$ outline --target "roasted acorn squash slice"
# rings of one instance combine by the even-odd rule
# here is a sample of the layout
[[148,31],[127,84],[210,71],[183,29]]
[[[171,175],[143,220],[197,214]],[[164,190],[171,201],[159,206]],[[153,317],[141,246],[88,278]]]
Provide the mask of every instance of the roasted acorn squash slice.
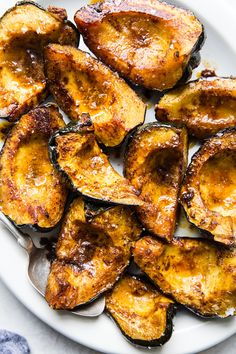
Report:
[[143,280],[138,279],[138,278],[125,275],[118,282],[110,293],[106,297],[106,309],[118,326],[123,334],[130,342],[139,346],[150,347],[154,347],[162,345],[170,339],[173,327],[172,320],[175,310],[173,301],[161,294],[154,286]]
[[67,194],[65,186],[58,172],[53,166],[50,161],[48,150],[48,142],[50,135],[60,128],[64,126],[64,122],[56,106],[52,104],[50,105],[38,107],[21,117],[19,121],[12,129],[7,139],[1,152],[0,163],[0,210],[14,222],[17,226],[28,225],[46,231],[55,226],[61,219],[64,209],[65,202]]
[[89,222],[86,221],[84,209],[84,202],[82,198],[77,198],[71,205],[63,223],[56,248],[56,259],[52,264],[46,291],[46,299],[51,307],[55,309],[72,309],[76,307],[90,302],[104,292],[112,287],[129,263],[131,247],[140,235],[141,229],[136,221],[132,211],[126,207],[121,206],[117,206],[101,213],[95,217]]
[[229,249],[218,244],[210,242],[206,240],[185,238],[174,239],[171,244],[166,244],[151,237],[147,236],[137,241],[134,250],[134,261],[165,294],[170,295],[178,302],[182,304],[201,316],[208,317],[226,317],[236,314],[236,248]]
[[144,200],[144,205],[136,208],[140,220],[147,230],[160,237],[165,238],[170,241],[175,230],[175,224],[178,201],[178,195],[180,188],[187,161],[187,134],[185,129],[177,129],[169,127],[161,126],[155,123],[149,123],[138,129],[130,139],[125,155],[125,176],[130,182],[140,193],[140,198]]
[[213,236],[215,241],[221,242],[228,245],[236,245],[236,128],[231,128],[220,133],[205,142],[199,150],[194,156],[187,170],[183,185],[181,191],[180,200],[190,222],[191,222],[199,228],[208,232]]
[[46,97],[46,79],[44,75],[42,56],[43,47],[49,43],[56,42],[63,44],[78,45],[78,36],[77,31],[70,22],[67,21],[63,9],[51,9],[52,12],[47,11],[35,3],[29,1],[16,3],[16,6],[7,11],[0,20],[0,64],[1,68],[0,73],[0,117],[15,121],[24,113],[36,106]]
[[183,86],[173,90],[164,95],[156,106],[156,118],[161,121],[168,122],[181,126],[186,126],[190,134],[200,139],[208,137],[223,129],[236,126],[236,79],[232,78],[224,78],[213,77],[209,78],[203,78],[189,83]]
[[98,140],[107,146],[117,146],[123,141],[128,132],[138,125],[142,124],[144,120],[146,106],[132,89],[116,74],[100,62],[89,55],[89,54],[77,49],[67,46],[54,45],[47,46],[45,53],[45,57],[46,69],[50,90],[54,96],[57,103],[61,108],[72,120],[79,121],[81,113],[89,113],[92,119]]
[[98,202],[105,202],[117,204],[136,205],[141,205],[144,203],[137,197],[138,193],[133,186],[130,185],[126,179],[118,174],[109,163],[108,156],[103,153],[96,140],[93,129],[91,120],[86,121],[75,124],[71,124],[67,127],[55,133],[50,139],[49,148],[51,156],[51,160],[54,165],[64,176],[70,183],[73,190],[86,197]]
[[157,0],[141,0],[137,1],[129,0],[119,1],[111,0],[107,0],[95,4],[81,8],[75,15],[75,21],[80,32],[83,36],[85,43],[93,53],[108,65],[130,80],[135,84],[162,91],[173,87],[181,78],[186,77],[187,72],[191,71],[191,67],[196,67],[199,63],[199,51],[203,43],[204,37],[204,33],[202,25],[191,12],[178,8]]

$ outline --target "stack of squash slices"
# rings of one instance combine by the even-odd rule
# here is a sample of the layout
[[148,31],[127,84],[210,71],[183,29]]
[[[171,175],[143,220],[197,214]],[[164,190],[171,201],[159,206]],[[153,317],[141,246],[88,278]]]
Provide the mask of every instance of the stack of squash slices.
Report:
[[[124,1],[107,0],[80,8],[74,17],[77,28],[68,20],[65,9],[52,7],[45,9],[30,1],[18,3],[0,18],[0,117],[14,123],[5,141],[0,158],[0,210],[19,228],[26,227],[45,233],[60,227],[45,296],[50,307],[56,310],[71,310],[87,304],[104,294],[106,299],[106,311],[129,341],[137,346],[152,347],[162,345],[171,338],[173,326],[173,318],[180,304],[200,316],[225,318],[236,314],[236,79],[211,76],[188,82],[192,71],[200,62],[200,52],[205,36],[203,25],[192,13],[156,0]],[[133,87],[138,86],[161,93],[155,108],[157,122],[144,124],[146,106]],[[190,223],[200,231],[202,238],[174,237],[180,203]],[[113,168],[109,160],[109,151],[119,151],[124,147],[124,178]],[[188,135],[200,140],[201,145],[188,166]],[[80,35],[97,59],[78,48]],[[42,104],[50,93],[54,96],[55,103]],[[71,122],[66,125],[58,108],[66,113]]]

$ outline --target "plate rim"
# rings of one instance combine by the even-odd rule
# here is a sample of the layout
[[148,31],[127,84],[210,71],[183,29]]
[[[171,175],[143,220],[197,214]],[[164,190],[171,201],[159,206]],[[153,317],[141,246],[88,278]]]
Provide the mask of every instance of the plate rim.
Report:
[[[12,282],[7,282],[5,278],[2,277],[2,273],[0,271],[0,279],[7,288],[17,299],[21,304],[25,307],[34,315],[51,328],[64,336],[75,342],[95,351],[99,350],[99,352],[106,354],[114,354],[114,351],[106,351],[99,345],[88,344],[88,342],[82,338],[78,342],[78,338],[69,332],[63,331],[62,327],[59,325],[53,320],[49,319],[31,306],[23,297],[19,296],[15,289],[11,286]],[[227,331],[220,337],[216,338],[207,344],[201,343],[197,349],[193,348],[189,351],[185,351],[182,353],[189,354],[195,354],[211,348],[218,344],[223,342],[235,334],[236,334],[236,318],[234,318],[234,326]],[[152,348],[152,353],[155,353],[155,349],[157,350],[163,347]],[[143,348],[144,352],[148,353],[149,349]],[[33,289],[36,295],[40,296],[35,289]],[[25,259],[29,256],[25,255]],[[132,345],[134,349],[137,347]],[[125,338],[122,335],[121,339]],[[140,347],[136,350],[141,349]],[[159,351],[156,353],[159,354]],[[232,319],[233,322],[233,318]],[[161,350],[160,353],[161,354]]]
[[[234,30],[236,29],[236,25],[232,26],[235,20],[232,11],[232,4],[223,3],[219,0],[215,0],[213,10],[205,13],[207,5],[206,0],[199,0],[196,4],[196,0],[182,0],[177,2],[179,2],[189,8],[195,13],[200,13],[205,20],[217,31],[218,35],[224,39],[224,40],[235,53],[235,59],[236,57],[236,42],[234,45],[235,38],[232,34],[236,31],[229,31],[229,29],[225,27],[219,31],[219,18],[214,14],[218,13],[222,18],[233,19],[228,21],[227,26],[230,22],[230,27],[234,27]],[[112,354],[115,352],[107,351],[99,345],[95,345],[92,343],[88,342],[88,338],[79,338],[69,331],[65,331],[64,327],[60,327],[60,321],[55,321],[53,316],[49,317],[46,311],[41,313],[39,309],[33,307],[32,303],[28,301],[30,299],[22,297],[20,292],[17,292],[18,289],[14,288],[14,281],[5,275],[0,266],[0,278],[4,284],[11,292],[26,308],[47,325],[68,338],[93,350]],[[236,333],[236,317],[234,320],[234,326],[225,331],[223,335],[212,338],[210,342],[207,345],[204,341],[199,344],[197,351],[205,350],[222,342]],[[188,354],[196,353],[196,348],[192,348],[191,352],[190,350],[182,352]],[[35,296],[41,296],[34,291],[33,289]],[[8,235],[7,230],[4,234]],[[27,260],[27,255],[25,255],[25,259]],[[157,353],[162,352],[159,349]],[[122,336],[120,340],[123,340]]]

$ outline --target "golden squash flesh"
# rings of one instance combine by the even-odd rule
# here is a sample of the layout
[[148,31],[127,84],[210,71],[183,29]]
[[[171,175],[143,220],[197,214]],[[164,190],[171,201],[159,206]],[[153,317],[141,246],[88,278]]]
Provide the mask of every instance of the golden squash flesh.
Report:
[[148,88],[162,91],[173,87],[191,68],[199,64],[199,60],[193,60],[200,49],[202,45],[204,37],[203,28],[201,24],[192,13],[157,0],[141,0],[137,1],[129,0],[119,1],[111,0],[107,0],[81,8],[75,15],[75,22],[86,44],[93,53],[105,63],[117,71],[124,77],[128,79],[134,83]]
[[50,90],[54,96],[56,101],[63,111],[73,120],[78,121],[82,113],[89,113],[93,122],[96,136],[98,140],[107,146],[117,146],[123,141],[128,132],[138,125],[142,124],[144,120],[146,106],[131,88],[117,75],[100,62],[81,50],[66,46],[54,45],[49,45],[45,51],[46,70],[49,83]]
[[212,235],[215,241],[221,242],[228,245],[236,245],[236,128],[231,128],[219,133],[215,136],[206,141],[194,156],[187,170],[180,194],[180,200],[190,222],[191,222],[199,228],[206,231]]
[[111,165],[108,159],[108,156],[103,153],[97,142],[91,125],[91,121],[69,125],[68,127],[56,133],[52,138],[50,142],[51,160],[56,168],[59,170],[70,183],[74,191],[88,198],[98,201],[117,204],[136,205],[142,205],[143,201],[137,197],[138,193],[132,185],[130,185],[126,179],[118,174]]
[[31,225],[34,227],[47,230],[55,226],[61,219],[64,209],[67,192],[64,184],[58,172],[50,162],[48,150],[48,142],[50,135],[60,128],[64,126],[64,122],[55,105],[48,105],[39,107],[22,116],[18,123],[13,127],[9,135],[1,152],[0,163],[0,210],[16,224],[19,226],[24,225]]
[[47,11],[32,2],[18,2],[17,5],[6,12],[0,20],[0,64],[1,68],[0,73],[0,117],[5,118],[11,121],[16,121],[20,116],[39,104],[46,96],[46,81],[42,57],[42,51],[44,46],[52,42],[57,42],[63,44],[70,44],[75,46],[79,43],[76,31],[69,22],[66,21],[66,15],[60,16],[64,9],[51,9],[52,12]]
[[226,317],[236,314],[236,248],[229,249],[202,239],[177,238],[173,240],[171,244],[165,244],[151,237],[147,236],[137,241],[133,253],[135,262],[164,293],[172,296],[178,302],[200,315],[208,317]]
[[174,305],[173,301],[161,294],[156,288],[145,281],[125,274],[118,282],[110,293],[106,297],[106,309],[110,315],[115,321],[124,335],[130,342],[140,346],[149,347],[155,347],[163,344],[170,339],[172,332],[172,319],[174,312]]
[[125,155],[125,176],[130,182],[140,193],[140,198],[144,201],[144,205],[136,208],[137,214],[140,220],[147,230],[158,236],[166,239],[170,241],[175,230],[175,225],[178,202],[178,196],[187,161],[187,134],[185,129],[182,130],[169,127],[160,126],[154,123],[150,123],[138,129],[130,140]]
[[86,220],[84,210],[84,202],[82,198],[77,198],[72,203],[63,223],[56,249],[56,259],[52,264],[46,290],[46,299],[51,307],[55,309],[72,309],[80,305],[85,304],[93,300],[102,293],[112,287],[129,263],[131,246],[135,240],[139,237],[141,230],[137,223],[132,211],[125,207],[119,206],[114,207],[94,217],[92,221],[88,222]]
[[223,129],[236,126],[236,78],[226,78],[212,77],[210,78],[197,80],[169,92],[161,98],[160,102],[156,106],[156,118],[161,121],[168,122],[181,126],[186,126],[190,134],[200,139],[206,138],[214,134]]

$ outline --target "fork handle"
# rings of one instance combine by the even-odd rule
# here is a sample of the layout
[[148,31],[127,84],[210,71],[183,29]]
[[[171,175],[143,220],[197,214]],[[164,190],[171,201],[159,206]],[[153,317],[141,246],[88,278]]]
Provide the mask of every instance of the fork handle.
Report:
[[28,253],[32,253],[31,252],[34,247],[34,245],[32,239],[27,235],[20,232],[6,216],[1,212],[0,213],[0,220],[4,225],[12,234],[16,239],[19,245],[25,249]]

